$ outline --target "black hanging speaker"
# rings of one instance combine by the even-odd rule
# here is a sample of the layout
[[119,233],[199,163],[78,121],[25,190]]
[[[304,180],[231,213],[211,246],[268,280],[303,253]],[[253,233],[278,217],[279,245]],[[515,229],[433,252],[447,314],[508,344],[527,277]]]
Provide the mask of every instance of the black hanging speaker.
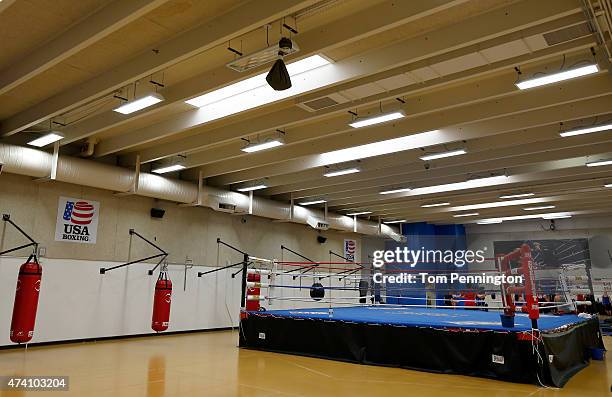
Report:
[[283,54],[286,53],[283,49],[289,49],[292,47],[292,43],[290,39],[286,38],[281,38],[279,45],[279,59],[276,60],[265,79],[271,87],[275,90],[280,91],[288,89],[292,86],[290,76],[288,72],[285,64],[282,58]]
[[151,208],[150,213],[152,218],[163,218],[164,214],[165,214],[165,210],[160,208]]

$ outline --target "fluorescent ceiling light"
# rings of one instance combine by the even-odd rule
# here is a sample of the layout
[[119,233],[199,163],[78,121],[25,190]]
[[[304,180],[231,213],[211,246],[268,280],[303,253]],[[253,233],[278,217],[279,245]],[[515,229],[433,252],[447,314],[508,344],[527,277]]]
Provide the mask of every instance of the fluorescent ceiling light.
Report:
[[198,115],[198,122],[203,123],[218,119],[281,100],[332,84],[337,80],[337,75],[333,73],[327,73],[323,70],[315,70],[323,66],[330,65],[328,60],[319,55],[314,55],[286,65],[291,78],[292,87],[283,91],[276,91],[269,86],[265,79],[268,72],[262,73],[257,75],[196,97],[185,102],[202,110]]
[[364,211],[362,212],[348,213],[347,216],[355,216],[371,214],[373,212],[371,211]]
[[304,206],[318,204],[324,203],[327,201],[320,199],[322,200],[317,200],[307,201],[299,203],[300,205]]
[[499,198],[502,199],[510,199],[517,198],[530,197],[536,195],[533,193],[518,193],[516,194],[500,195]]
[[612,184],[608,184],[604,185],[604,187],[608,188],[612,188]]
[[426,161],[455,156],[462,155],[467,153],[465,149],[460,149],[458,150],[449,151],[445,152],[437,153],[430,154],[423,156],[420,157],[421,160]]
[[387,224],[404,223],[407,221],[404,219],[400,219],[402,220],[385,221],[382,223]]
[[60,140],[64,137],[60,134],[56,132],[52,132],[31,141],[26,144],[37,147],[43,147]]
[[589,65],[552,74],[527,80],[516,83],[517,87],[522,90],[554,83],[579,77],[595,73],[599,71],[598,66],[594,64]]
[[488,220],[479,221],[476,223],[482,225],[493,224],[499,224],[503,222],[503,220],[499,219],[492,219]]
[[469,181],[453,183],[416,188],[412,190],[410,195],[423,195],[440,193],[486,187],[496,186],[502,184],[509,183],[512,181],[507,175],[503,175],[499,176],[489,177],[469,180]]
[[559,219],[571,217],[572,214],[568,212],[562,212],[558,213],[536,214],[513,216],[501,217],[495,218],[483,219],[477,222],[496,222],[500,220],[503,221],[527,220],[532,219]]
[[546,220],[561,219],[571,218],[573,216],[569,214],[551,214],[549,215],[543,215],[542,218]]
[[604,131],[612,129],[612,123],[608,124],[589,127],[580,128],[566,131],[560,133],[560,137],[567,137],[579,135],[588,134],[596,132]]
[[472,213],[456,214],[452,216],[454,217],[463,217],[476,216],[480,214],[478,212],[474,212]]
[[528,211],[532,211],[541,210],[557,208],[553,205],[549,205],[547,206],[543,206],[527,207],[523,208],[523,210]]
[[247,192],[264,189],[268,187],[267,186],[263,184],[259,184],[261,185],[256,185],[247,187],[237,188],[237,191],[240,192]]
[[256,152],[280,146],[284,144],[284,141],[280,138],[274,138],[276,139],[271,139],[261,142],[250,143],[240,150],[245,152],[250,153]]
[[384,191],[381,191],[380,194],[384,195],[398,193],[411,191],[411,188],[399,188],[397,189],[388,190]]
[[186,168],[185,166],[178,164],[174,164],[176,165],[172,165],[155,169],[152,170],[153,173],[161,174],[176,171],[178,171]]
[[426,208],[437,207],[450,205],[450,203],[448,202],[441,202],[437,203],[425,204],[421,205],[422,208]]
[[489,208],[493,208],[531,204],[541,203],[547,199],[544,198],[532,198],[528,199],[524,199],[504,201],[499,201],[484,203],[460,206],[450,208],[451,211],[465,211],[481,209]]
[[406,117],[402,111],[398,111],[396,112],[379,115],[372,117],[356,120],[348,125],[354,128],[360,128],[387,122]]
[[588,167],[594,167],[601,166],[612,165],[612,160],[601,160],[599,161],[590,162],[586,163],[587,168]]
[[505,175],[474,179],[468,181],[423,187],[416,188],[412,189],[408,188],[402,188],[384,191],[382,191],[378,194],[387,194],[409,192],[406,196],[417,196],[441,193],[487,187],[497,186],[501,184],[512,183],[513,181],[511,178]]
[[148,107],[163,101],[164,97],[160,94],[154,93],[140,98],[129,101],[118,107],[112,110],[122,114],[130,114]]
[[357,173],[361,172],[359,168],[350,168],[346,169],[340,170],[326,172],[324,175],[326,177],[332,177],[350,174]]
[[320,154],[318,157],[317,163],[321,165],[326,165],[337,164],[366,158],[390,154],[413,149],[422,146],[423,141],[430,141],[443,138],[443,134],[437,130],[434,130],[425,132],[397,138],[346,148]]

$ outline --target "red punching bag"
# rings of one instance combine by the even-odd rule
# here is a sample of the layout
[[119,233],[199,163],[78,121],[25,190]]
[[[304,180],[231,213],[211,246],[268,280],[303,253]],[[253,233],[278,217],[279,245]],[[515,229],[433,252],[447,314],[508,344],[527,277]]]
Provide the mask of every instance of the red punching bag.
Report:
[[151,326],[154,331],[159,332],[167,330],[169,325],[172,288],[172,283],[170,279],[168,279],[167,272],[162,269],[156,283],[155,289],[153,309],[152,320],[152,324]]
[[30,341],[33,336],[41,283],[42,267],[35,256],[31,256],[20,268],[17,283],[11,326],[10,333],[10,340],[15,343],[25,343]]
[[[246,307],[246,311],[260,311],[260,300],[249,300],[247,298]],[[261,274],[247,274],[247,282],[252,282],[259,283],[261,280]],[[250,296],[254,295],[259,296],[260,294],[260,288],[256,287],[247,288],[247,297]]]

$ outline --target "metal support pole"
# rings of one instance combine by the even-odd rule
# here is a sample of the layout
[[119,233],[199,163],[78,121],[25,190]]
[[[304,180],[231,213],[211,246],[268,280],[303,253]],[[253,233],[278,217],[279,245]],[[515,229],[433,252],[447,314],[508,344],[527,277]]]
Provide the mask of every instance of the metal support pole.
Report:
[[219,244],[223,245],[227,247],[244,255],[247,255],[247,253],[229,244],[224,242],[219,238],[217,238],[217,244]]
[[243,261],[236,263],[218,268],[204,272],[198,272],[198,277],[201,277],[205,275],[223,270],[234,267],[240,265],[242,265]]
[[108,271],[114,270],[120,268],[151,259],[160,258],[160,259],[156,266],[152,269],[148,270],[148,274],[152,275],[155,269],[157,269],[162,262],[168,257],[169,253],[168,253],[160,247],[138,233],[133,229],[129,229],[130,236],[135,235],[153,247],[161,252],[158,254],[128,262],[123,264],[107,268],[100,268],[100,274],[104,274]]
[[241,302],[241,306],[242,310],[246,310],[246,299],[247,277],[247,269],[249,257],[248,254],[244,253],[243,255],[242,270],[242,277]]
[[38,243],[31,237],[22,229],[10,219],[10,214],[3,214],[2,219],[5,223],[9,223],[11,225],[25,237],[31,242],[26,244],[0,252],[0,255],[2,255],[32,246],[34,247],[34,252],[37,256],[38,252]]

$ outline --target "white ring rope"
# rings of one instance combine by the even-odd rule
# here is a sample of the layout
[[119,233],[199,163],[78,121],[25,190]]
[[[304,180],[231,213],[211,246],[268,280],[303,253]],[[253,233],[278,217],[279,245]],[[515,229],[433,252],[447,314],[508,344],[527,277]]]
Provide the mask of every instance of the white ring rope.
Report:
[[[378,297],[375,295],[370,295],[355,297],[335,297],[332,299],[323,299],[319,300],[307,299],[304,297],[289,297],[275,296],[249,295],[247,300],[256,301],[276,300],[279,301],[294,301],[312,303],[329,303],[346,304],[348,303],[341,300],[368,299],[374,299]],[[480,306],[476,305],[472,306],[442,305],[428,305],[380,303],[377,305],[386,306],[425,307],[434,308],[472,309],[476,309],[480,310],[487,309],[504,309],[504,306]],[[547,310],[564,307],[573,305],[571,303],[561,303],[543,307],[539,309]],[[383,295],[379,297],[388,298],[408,299],[419,300],[435,300],[433,299]],[[590,304],[590,301],[584,301],[580,304]],[[456,302],[465,302],[471,300],[459,300]],[[501,303],[501,301],[492,301],[496,303]],[[372,305],[371,303],[369,304],[362,304],[365,305]]]

